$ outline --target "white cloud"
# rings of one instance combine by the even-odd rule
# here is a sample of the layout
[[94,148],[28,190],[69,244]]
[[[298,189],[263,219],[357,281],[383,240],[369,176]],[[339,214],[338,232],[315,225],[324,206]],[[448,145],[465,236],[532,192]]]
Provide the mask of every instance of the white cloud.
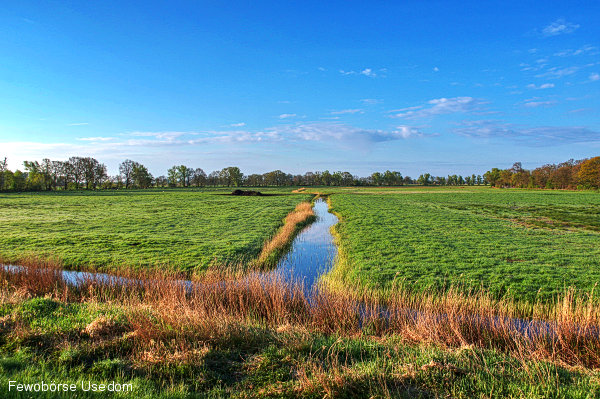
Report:
[[600,79],[600,74],[598,73],[591,73],[589,77],[589,80],[592,81],[599,81]]
[[279,117],[281,119],[285,119],[292,118],[297,116],[297,114],[289,113],[283,113],[285,114],[280,114]]
[[81,122],[77,123],[70,123],[66,125],[68,126],[78,126],[89,125],[89,123],[85,122]]
[[573,66],[571,67],[560,68],[554,67],[549,69],[545,72],[534,76],[540,78],[554,78],[556,79],[571,75],[577,72],[581,68],[577,66]]
[[81,137],[76,139],[82,141],[101,142],[114,140],[114,137]]
[[408,139],[406,138],[415,137],[419,137],[423,136],[423,133],[418,129],[417,128],[404,125],[400,125],[402,126],[397,126],[395,132],[403,138]]
[[439,72],[439,68],[438,67],[434,67],[433,70],[435,72]]
[[346,76],[351,75],[362,75],[364,76],[373,78],[378,77],[385,77],[385,73],[387,72],[387,68],[382,68],[377,71],[377,72],[371,68],[365,68],[359,71],[349,70],[345,70],[341,69],[340,68],[339,73]]
[[368,105],[374,105],[379,104],[383,102],[383,100],[376,99],[372,99],[368,98],[369,99],[362,99],[360,100],[363,104]]
[[371,77],[375,77],[377,76],[375,72],[373,72],[371,68],[366,68],[359,73],[365,76]]
[[170,131],[154,132],[148,132],[134,131],[127,134],[136,137],[153,137],[157,139],[163,139],[168,141],[172,141],[184,135],[189,134],[185,132]]
[[548,146],[573,143],[600,142],[600,132],[595,131],[585,127],[575,126],[569,126],[561,127],[549,126],[533,127],[521,126],[500,121],[490,120],[478,120],[474,121],[463,121],[458,128],[453,129],[453,133],[464,136],[474,138],[510,138],[529,145],[538,146]]
[[242,127],[246,125],[246,123],[242,122],[238,123],[233,123],[228,126],[235,127]]
[[569,22],[562,19],[558,19],[542,29],[541,34],[547,37],[571,33],[580,27],[580,25]]
[[525,102],[523,105],[526,107],[530,108],[534,108],[544,106],[551,106],[556,104],[556,101],[528,101],[530,102]]
[[296,150],[298,143],[317,144],[319,149],[324,146],[351,149],[361,151],[369,150],[376,143],[409,139],[424,136],[418,128],[402,125],[390,130],[365,129],[335,122],[314,122],[282,125],[276,126],[259,131],[233,131],[175,132],[171,131],[159,132],[141,132],[125,133],[112,137],[96,137],[82,138],[72,143],[67,142],[57,143],[25,142],[0,142],[0,147],[9,157],[11,168],[19,168],[23,160],[40,160],[45,157],[61,160],[74,155],[95,157],[101,161],[116,165],[124,159],[146,160],[150,162],[167,157],[173,159],[177,159],[197,155],[202,151],[208,151],[216,153],[230,152],[240,148],[246,153],[253,148],[248,144],[271,146],[288,145]]
[[332,111],[330,113],[333,115],[352,114],[363,113],[365,112],[361,109],[346,109],[342,110]]
[[563,57],[574,56],[586,54],[590,55],[594,55],[598,54],[598,49],[595,47],[590,45],[586,45],[584,46],[583,46],[578,49],[572,50],[574,49],[569,49],[554,53],[554,56]]
[[483,103],[482,101],[471,97],[455,97],[453,98],[442,98],[429,100],[426,105],[411,107],[400,109],[398,113],[391,116],[400,118],[411,119],[423,118],[446,114],[474,112],[480,110]]
[[270,130],[276,132],[282,137],[294,140],[325,142],[330,144],[337,143],[344,147],[353,147],[364,148],[364,146],[376,143],[395,140],[405,139],[423,135],[416,127],[400,126],[395,129],[390,131],[370,129],[364,129],[344,124],[331,122],[325,123],[313,123],[293,125],[275,127]]
[[529,84],[528,83],[527,88],[532,89],[545,89],[554,88],[555,86],[555,84],[551,83],[545,83],[538,86],[537,86],[534,84]]

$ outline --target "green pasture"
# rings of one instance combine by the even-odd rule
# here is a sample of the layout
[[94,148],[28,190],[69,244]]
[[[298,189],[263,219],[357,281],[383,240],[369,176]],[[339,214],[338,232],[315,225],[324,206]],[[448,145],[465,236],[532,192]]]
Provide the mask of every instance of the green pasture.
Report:
[[258,197],[240,197],[225,195],[233,189],[214,190],[165,190],[0,194],[0,258],[4,262],[18,263],[27,257],[46,258],[59,258],[67,268],[108,270],[121,268],[168,267],[178,270],[204,269],[212,263],[246,262],[258,255],[264,242],[282,225],[283,218],[301,201],[310,199],[311,195],[269,190],[262,190],[277,195]]
[[549,299],[555,293],[570,285],[589,292],[600,279],[600,194],[593,192],[522,190],[505,190],[473,187],[447,188],[404,188],[335,189],[330,197],[332,208],[342,219],[336,228],[341,254],[338,265],[328,277],[330,282],[348,282],[383,291],[401,285],[416,291],[459,284],[463,286],[488,288],[498,295],[507,293],[521,299]]

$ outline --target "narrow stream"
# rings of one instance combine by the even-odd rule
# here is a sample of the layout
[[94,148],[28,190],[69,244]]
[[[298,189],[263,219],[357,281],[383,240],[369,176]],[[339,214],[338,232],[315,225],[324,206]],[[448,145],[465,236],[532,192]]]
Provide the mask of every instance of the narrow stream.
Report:
[[290,250],[279,262],[276,268],[268,273],[279,273],[284,279],[304,283],[305,290],[310,291],[321,275],[329,271],[334,263],[338,252],[330,228],[338,222],[338,218],[330,212],[326,201],[320,198],[314,202],[314,210],[317,220],[303,229],[293,241]]

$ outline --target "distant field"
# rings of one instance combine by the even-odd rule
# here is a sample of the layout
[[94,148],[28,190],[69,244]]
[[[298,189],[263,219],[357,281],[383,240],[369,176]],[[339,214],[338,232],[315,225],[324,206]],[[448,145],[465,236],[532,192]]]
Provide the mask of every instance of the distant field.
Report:
[[544,300],[550,298],[555,291],[573,285],[584,290],[591,290],[596,282],[600,282],[600,194],[593,192],[570,192],[519,190],[502,190],[486,188],[406,188],[395,189],[335,189],[331,197],[332,209],[342,217],[342,222],[336,226],[342,253],[341,263],[329,277],[332,282],[346,281],[377,289],[386,289],[402,283],[406,286],[417,290],[457,283],[478,287],[482,285],[501,295],[508,291],[519,298],[533,299],[538,295]]
[[282,220],[298,203],[312,197],[306,194],[292,194],[274,190],[261,190],[283,195],[260,197],[238,197],[222,195],[233,189],[195,191],[189,190],[96,192],[0,194],[0,257],[5,262],[17,263],[28,256],[60,258],[66,267],[74,269],[91,268],[106,270],[127,267],[169,266],[178,270],[205,269],[211,262],[222,263],[251,260],[258,255],[264,243],[282,225]]

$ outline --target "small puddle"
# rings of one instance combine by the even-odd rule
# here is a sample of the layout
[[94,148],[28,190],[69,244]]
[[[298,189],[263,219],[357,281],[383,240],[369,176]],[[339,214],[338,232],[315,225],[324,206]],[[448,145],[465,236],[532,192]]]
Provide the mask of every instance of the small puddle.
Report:
[[338,217],[329,212],[329,208],[326,201],[320,198],[314,202],[313,208],[316,216],[316,221],[306,227],[295,237],[287,254],[280,260],[275,269],[265,274],[277,273],[286,280],[292,281],[304,284],[305,290],[310,291],[317,282],[320,276],[331,269],[337,255],[337,248],[330,230],[338,221]]

